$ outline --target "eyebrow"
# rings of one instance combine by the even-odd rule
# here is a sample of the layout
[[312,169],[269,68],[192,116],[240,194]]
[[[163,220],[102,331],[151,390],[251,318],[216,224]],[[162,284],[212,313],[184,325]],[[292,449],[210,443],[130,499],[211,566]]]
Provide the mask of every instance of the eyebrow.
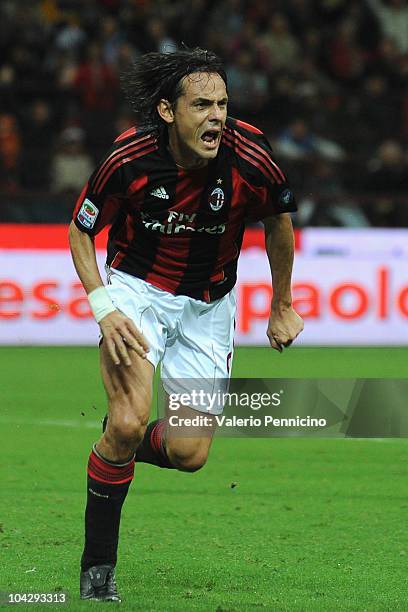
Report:
[[[213,100],[207,99],[205,98],[199,97],[192,100],[193,105],[194,104],[198,103],[202,103],[206,104],[211,103],[211,104],[215,101]],[[216,102],[219,102],[217,103],[224,102],[226,103],[228,101],[228,97],[226,96]]]

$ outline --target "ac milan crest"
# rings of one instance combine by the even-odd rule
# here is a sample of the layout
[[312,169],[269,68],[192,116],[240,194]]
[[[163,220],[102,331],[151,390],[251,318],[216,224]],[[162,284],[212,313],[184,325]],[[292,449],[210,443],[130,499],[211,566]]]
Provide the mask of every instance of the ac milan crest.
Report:
[[209,199],[209,203],[212,210],[216,212],[217,211],[221,209],[223,205],[225,200],[225,196],[223,191],[220,187],[216,187],[211,193]]

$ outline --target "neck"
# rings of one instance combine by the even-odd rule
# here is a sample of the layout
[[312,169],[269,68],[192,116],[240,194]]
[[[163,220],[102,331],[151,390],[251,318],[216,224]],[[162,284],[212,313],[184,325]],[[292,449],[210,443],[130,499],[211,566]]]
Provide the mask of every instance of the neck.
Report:
[[168,149],[177,166],[183,169],[188,170],[203,168],[208,165],[208,160],[200,157],[176,139],[170,131],[169,136],[169,140]]

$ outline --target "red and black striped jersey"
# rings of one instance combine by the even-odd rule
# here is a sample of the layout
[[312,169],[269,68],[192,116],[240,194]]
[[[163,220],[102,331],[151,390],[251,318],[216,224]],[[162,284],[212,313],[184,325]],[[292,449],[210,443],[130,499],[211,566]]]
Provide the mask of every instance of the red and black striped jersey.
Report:
[[169,151],[165,137],[138,132],[134,127],[117,138],[113,146],[94,172],[78,199],[74,213],[74,222],[80,230],[94,237],[105,225],[110,225],[107,260],[108,266],[127,272],[173,294],[182,294],[208,302],[218,299],[230,291],[236,281],[237,262],[241,246],[245,222],[260,220],[272,215],[296,211],[294,198],[286,177],[274,160],[271,148],[263,133],[253,126],[228,117],[217,156],[205,168],[186,170],[177,166]]

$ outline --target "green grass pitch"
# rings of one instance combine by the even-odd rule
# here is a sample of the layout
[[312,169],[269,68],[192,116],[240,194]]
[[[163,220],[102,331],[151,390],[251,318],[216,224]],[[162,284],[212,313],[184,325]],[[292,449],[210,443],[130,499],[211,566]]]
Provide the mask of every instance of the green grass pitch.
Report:
[[[219,612],[264,609],[274,611],[407,610],[408,518],[407,440],[244,439],[218,438],[214,443],[207,467],[195,474],[184,474],[138,464],[123,514],[117,579],[123,599],[121,610],[181,611],[198,610]],[[85,492],[85,465],[91,444],[97,438],[105,403],[98,370],[97,350],[88,348],[1,348],[0,352],[0,409],[2,472],[0,502],[0,592],[68,592],[69,606],[37,606],[33,609],[99,610],[102,604],[78,602],[78,564],[81,551]],[[408,349],[292,348],[281,355],[266,348],[239,348],[236,353],[233,375],[259,377],[408,377]]]

